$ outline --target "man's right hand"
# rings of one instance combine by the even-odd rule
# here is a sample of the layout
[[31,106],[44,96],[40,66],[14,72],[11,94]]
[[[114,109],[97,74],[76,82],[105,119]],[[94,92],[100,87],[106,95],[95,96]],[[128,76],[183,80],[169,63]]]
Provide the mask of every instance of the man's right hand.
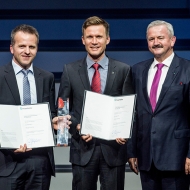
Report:
[[[90,142],[88,141],[92,140],[92,136],[89,134],[85,135],[81,135],[81,138],[86,142]],[[76,128],[79,132],[80,131],[80,127],[81,128],[79,123]]]
[[[56,130],[58,130],[58,117],[54,117],[52,120],[53,128]],[[61,117],[65,117],[67,119],[66,123],[67,121],[67,126],[66,126],[69,130],[70,127],[68,126],[72,124],[71,120],[70,122],[71,116],[69,115],[65,115],[67,116],[59,116]]]
[[27,145],[25,143],[24,146],[20,145],[20,148],[15,150],[14,153],[24,153],[28,151],[29,151],[33,150],[31,148],[27,148]]
[[138,175],[138,163],[137,158],[131,158],[128,160],[129,164],[129,165],[131,169],[134,173]]

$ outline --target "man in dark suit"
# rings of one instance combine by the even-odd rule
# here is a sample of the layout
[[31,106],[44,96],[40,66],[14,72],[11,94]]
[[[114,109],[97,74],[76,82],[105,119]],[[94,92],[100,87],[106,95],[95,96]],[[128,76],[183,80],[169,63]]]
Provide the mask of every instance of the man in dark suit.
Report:
[[[29,90],[30,92],[28,97],[29,103],[27,104],[32,104],[45,102],[49,102],[52,116],[56,116],[56,112],[54,104],[55,99],[54,76],[50,73],[33,66],[32,62],[36,55],[38,46],[39,36],[37,31],[34,27],[27,25],[19,25],[11,32],[11,41],[10,50],[13,55],[12,62],[0,68],[0,85],[1,89],[0,98],[0,104],[17,105],[26,104],[24,96],[25,92],[25,88],[23,85],[24,76],[23,72],[24,70],[28,71],[27,79],[29,83]],[[4,149],[0,149],[0,189],[5,190],[49,190],[51,175],[55,175],[55,169],[53,153],[53,149],[49,147],[45,148],[28,149],[26,144],[20,146],[20,148],[16,150]]]
[[132,69],[133,79],[135,91],[137,94],[137,113],[132,138],[128,143],[128,152],[129,162],[132,170],[138,174],[137,166],[140,171],[141,181],[143,190],[188,190],[188,175],[190,171],[190,119],[189,115],[190,111],[190,61],[181,58],[174,54],[173,49],[176,39],[172,25],[164,21],[153,21],[148,25],[147,32],[147,39],[149,50],[154,54],[154,59],[150,59],[134,65]]
[[[97,90],[92,90],[94,91],[108,95],[115,96],[125,95],[133,93],[131,78],[131,70],[129,65],[120,62],[107,57],[105,54],[106,45],[110,43],[109,30],[109,26],[106,21],[98,17],[94,16],[87,19],[84,23],[82,29],[83,36],[82,37],[82,41],[85,46],[88,56],[81,60],[66,65],[65,64],[58,95],[64,99],[69,97],[70,105],[71,123],[69,131],[71,135],[70,160],[72,164],[73,178],[73,190],[96,190],[98,177],[100,175],[101,190],[124,190],[124,181],[126,158],[126,139],[119,138],[113,141],[108,141],[94,138],[89,134],[81,136],[79,135],[80,123],[83,101],[84,93],[85,90],[91,90],[91,88],[95,89],[92,84],[94,80],[95,74],[97,72],[99,73],[99,80],[98,84],[102,83]],[[95,72],[94,64],[100,68]]]

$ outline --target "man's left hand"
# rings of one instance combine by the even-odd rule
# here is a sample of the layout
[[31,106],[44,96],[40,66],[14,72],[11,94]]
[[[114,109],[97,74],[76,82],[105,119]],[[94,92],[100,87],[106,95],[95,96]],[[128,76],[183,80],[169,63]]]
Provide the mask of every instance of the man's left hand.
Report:
[[185,173],[186,175],[190,174],[190,158],[186,158],[185,167]]
[[121,145],[123,145],[128,141],[126,139],[122,138],[116,138],[116,142]]
[[92,140],[92,135],[88,134],[86,135],[82,135],[81,138],[86,142],[88,142]]

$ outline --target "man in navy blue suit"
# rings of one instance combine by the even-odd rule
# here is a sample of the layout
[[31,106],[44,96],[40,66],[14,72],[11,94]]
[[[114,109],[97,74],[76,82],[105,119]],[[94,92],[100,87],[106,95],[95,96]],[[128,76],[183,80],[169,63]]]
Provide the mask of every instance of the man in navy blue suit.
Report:
[[128,156],[131,169],[137,174],[139,169],[143,190],[188,190],[188,174],[190,174],[190,90],[190,61],[184,59],[179,57],[172,51],[176,40],[172,25],[164,21],[152,21],[147,28],[147,35],[148,49],[154,54],[154,59],[150,59],[137,64],[132,69],[134,87],[137,94],[137,99],[136,118],[131,139],[128,143]]
[[[11,40],[10,51],[13,56],[11,62],[1,67],[0,68],[0,87],[1,91],[0,96],[0,104],[11,105],[22,105],[49,102],[52,117],[56,117],[55,100],[55,90],[54,77],[52,73],[43,70],[34,66],[33,61],[37,53],[38,48],[39,36],[38,31],[33,26],[22,24],[14,28],[11,33]],[[53,152],[53,147],[47,147],[37,148],[31,149],[27,148],[27,144],[23,144],[17,149],[0,149],[0,189],[3,190],[41,190],[48,190],[50,186],[51,176],[55,176],[55,166]],[[28,94],[28,101],[26,104],[24,93],[26,89],[23,82],[25,76],[22,71],[28,72],[28,83],[29,87]]]

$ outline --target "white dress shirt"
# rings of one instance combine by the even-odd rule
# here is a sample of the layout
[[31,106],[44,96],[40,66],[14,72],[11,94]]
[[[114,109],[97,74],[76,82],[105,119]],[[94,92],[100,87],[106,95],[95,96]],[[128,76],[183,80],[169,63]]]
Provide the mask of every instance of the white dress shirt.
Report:
[[[162,69],[162,73],[160,79],[158,87],[156,101],[158,100],[162,87],[162,86],[164,82],[168,71],[174,56],[174,53],[172,53],[169,57],[162,62],[164,65]],[[150,98],[150,92],[152,84],[155,74],[157,70],[157,66],[156,65],[161,62],[158,62],[154,57],[154,60],[150,67],[149,71],[148,72],[148,82],[147,87],[148,95]]]
[[[19,91],[21,103],[22,106],[23,104],[23,82],[24,74],[20,71],[24,68],[21,67],[12,60],[12,64],[15,74],[16,78]],[[31,66],[27,69],[31,71],[28,74],[28,78],[30,85],[31,102],[31,104],[36,104],[37,102],[36,85],[34,75],[33,69],[33,65],[31,63]]]

